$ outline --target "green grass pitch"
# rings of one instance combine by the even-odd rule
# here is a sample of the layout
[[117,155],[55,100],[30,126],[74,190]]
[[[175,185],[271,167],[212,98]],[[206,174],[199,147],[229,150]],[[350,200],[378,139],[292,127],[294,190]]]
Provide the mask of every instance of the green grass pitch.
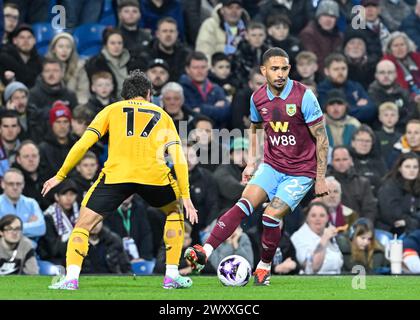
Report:
[[116,300],[120,299],[127,300],[217,300],[298,300],[316,299],[326,300],[345,299],[365,300],[390,299],[420,299],[420,277],[414,276],[366,276],[366,288],[355,290],[352,286],[352,276],[273,276],[269,287],[254,287],[251,282],[246,287],[224,287],[215,276],[192,276],[194,284],[192,288],[179,290],[165,290],[161,288],[162,276],[139,276],[135,278],[131,276],[81,276],[80,291],[54,291],[47,288],[53,277],[41,276],[1,276],[0,281],[0,299],[21,300],[27,299],[58,300]]

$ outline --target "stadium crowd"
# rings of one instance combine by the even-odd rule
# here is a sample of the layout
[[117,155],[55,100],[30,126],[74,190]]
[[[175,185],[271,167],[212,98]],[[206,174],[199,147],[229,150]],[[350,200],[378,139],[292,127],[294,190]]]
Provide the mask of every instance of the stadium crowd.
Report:
[[[397,234],[400,239],[409,239],[405,247],[410,256],[420,249],[420,230],[420,0],[262,0],[141,0],[37,1],[7,0],[2,5],[3,32],[0,53],[0,90],[2,98],[0,113],[0,274],[51,274],[53,266],[64,265],[67,242],[78,216],[82,198],[95,181],[107,157],[107,137],[103,137],[83,158],[69,178],[44,198],[41,194],[42,184],[59,170],[68,152],[96,115],[106,106],[119,100],[123,81],[131,70],[140,69],[146,72],[153,85],[152,102],[162,107],[173,119],[182,138],[188,138],[184,145],[189,167],[191,198],[199,213],[199,223],[193,226],[186,222],[184,247],[205,241],[216,219],[238,200],[245,186],[241,181],[241,173],[246,164],[248,141],[245,136],[235,138],[227,144],[221,143],[213,129],[246,130],[249,126],[249,103],[252,92],[266,82],[258,69],[264,51],[271,47],[281,47],[288,52],[292,66],[291,79],[300,81],[315,93],[323,109],[330,146],[328,181],[330,195],[313,200],[313,191],[293,213],[285,217],[282,236],[272,267],[274,274],[314,273],[329,274],[351,272],[353,265],[363,265],[369,273],[389,273],[389,263],[384,257],[384,243],[378,236]],[[89,253],[83,265],[82,273],[132,273],[135,264],[142,261],[153,261],[155,273],[164,272],[165,248],[161,240],[165,221],[164,213],[149,206],[137,195],[124,200],[116,212],[106,212],[107,218],[91,231]],[[259,258],[262,208],[258,208],[216,252],[203,272],[212,274],[222,258],[231,254],[243,255],[254,267]],[[51,26],[50,4],[62,4],[66,10],[66,28],[46,35],[40,31]],[[320,242],[326,246],[326,250],[311,257],[310,271],[306,260]],[[186,262],[181,260],[180,270],[184,275],[193,272]],[[420,266],[406,265],[407,272],[420,272]],[[360,4],[365,10],[356,14],[351,8]],[[218,164],[223,155],[227,155],[231,163]],[[337,234],[337,227],[350,226],[348,231]],[[96,45],[85,50],[90,41]]]

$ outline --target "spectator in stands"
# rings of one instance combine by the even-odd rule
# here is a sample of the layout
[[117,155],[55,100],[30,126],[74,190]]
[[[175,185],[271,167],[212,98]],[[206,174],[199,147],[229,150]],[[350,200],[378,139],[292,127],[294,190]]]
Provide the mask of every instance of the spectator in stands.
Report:
[[170,17],[166,17],[159,20],[154,40],[150,43],[149,50],[150,59],[162,59],[168,63],[169,69],[170,81],[178,81],[180,77],[184,72],[187,57],[191,50],[176,39],[178,39],[178,31],[176,21]]
[[374,61],[378,61],[382,56],[382,48],[390,35],[390,31],[385,22],[381,16],[380,0],[362,0],[361,4],[364,8],[365,14],[360,16],[360,23],[366,27],[357,29],[357,32],[361,33],[364,38],[366,39],[368,56]]
[[352,224],[347,235],[337,237],[337,241],[341,252],[342,252],[344,260],[342,271],[345,273],[352,273],[355,266],[362,266],[365,270],[367,274],[383,273],[385,269],[389,269],[389,262],[385,257],[384,247],[375,239],[375,231],[373,223],[368,218],[360,218]]
[[32,28],[28,25],[22,24],[15,29],[11,36],[12,40],[10,44],[5,47],[0,54],[0,76],[3,84],[7,84],[12,81],[19,81],[25,84],[28,88],[32,88],[38,75],[41,73],[42,67],[41,57],[39,56],[35,47],[36,40],[35,39]]
[[146,214],[146,209],[142,202],[137,197],[132,195],[125,200],[115,212],[111,213],[104,222],[107,227],[123,239],[123,246],[127,254],[131,261],[140,259],[151,260],[154,258],[153,253],[153,249],[152,232],[149,220]]
[[34,87],[30,89],[29,100],[32,103],[40,110],[42,110],[42,118],[39,120],[47,122],[48,118],[48,111],[52,108],[53,104],[59,100],[67,105],[72,110],[77,104],[77,98],[75,93],[67,88],[63,82],[64,76],[64,66],[60,60],[49,58],[44,58],[41,77],[38,78]]
[[317,57],[313,52],[309,51],[300,51],[296,57],[296,66],[295,77],[299,81],[305,81],[309,80],[314,81],[318,83],[321,81],[320,74],[318,71],[318,61]]
[[47,57],[59,60],[64,66],[64,76],[63,80],[66,88],[76,93],[77,101],[81,104],[86,103],[90,95],[89,88],[89,80],[86,71],[84,67],[85,61],[80,59],[79,57],[74,39],[72,35],[66,32],[62,32],[54,36],[49,45]]
[[131,270],[131,265],[128,257],[123,248],[122,241],[120,237],[114,232],[110,231],[108,227],[104,226],[102,220],[92,229],[89,235],[89,255],[85,258],[82,269],[82,273],[99,274],[113,273],[120,274],[128,274]]
[[341,90],[333,89],[329,91],[326,103],[324,107],[325,111],[325,118],[326,130],[328,137],[330,147],[341,145],[350,145],[352,135],[360,125],[360,122],[355,118],[347,114],[348,108],[348,104],[344,95]]
[[[163,242],[160,248],[156,257],[156,262],[153,273],[163,274],[165,273],[166,263],[166,249]],[[188,221],[184,221],[184,240],[182,249],[181,253],[181,257],[183,257],[186,249],[191,246],[193,242],[191,237],[192,227]],[[192,268],[188,263],[186,259],[180,259],[179,270],[180,274],[187,275],[192,273]]]
[[209,80],[223,88],[229,102],[231,102],[236,89],[234,81],[234,76],[232,72],[232,68],[231,61],[228,56],[221,52],[217,52],[211,56],[211,69],[208,76]]
[[332,225],[328,225],[329,216],[327,207],[322,202],[312,202],[306,210],[306,221],[299,230],[294,233],[291,238],[293,244],[296,250],[297,261],[301,266],[306,267],[307,261],[310,255],[312,262],[312,272],[316,274],[340,274],[343,263],[343,257],[336,242],[332,240],[337,234],[336,228]]
[[119,98],[123,83],[130,71],[138,68],[143,69],[146,67],[146,62],[142,58],[136,59],[136,57],[130,55],[129,51],[123,47],[123,37],[121,31],[118,29],[110,27],[104,30],[103,35],[103,47],[101,51],[98,55],[91,58],[86,62],[85,67],[92,84],[92,75],[99,71],[106,71],[112,74],[114,86],[114,95]]
[[224,144],[220,142],[220,138],[214,134],[214,123],[209,117],[198,114],[193,122],[193,129],[190,133],[189,140],[195,142],[198,149],[197,154],[199,158],[199,163],[198,165],[214,172],[223,161],[229,161],[229,151]]
[[[248,235],[243,231],[239,225],[229,238],[228,238],[215,249],[209,259],[209,263],[214,270],[217,270],[218,266],[222,260],[226,257],[230,255],[237,255],[241,256],[247,260],[250,263],[252,270],[254,266],[254,253],[252,247],[251,241]],[[210,229],[216,225],[216,220],[209,225]]]
[[413,119],[409,120],[406,126],[405,134],[393,145],[393,149],[391,153],[387,155],[386,160],[388,168],[394,167],[393,166],[400,154],[404,153],[413,152],[420,156],[420,119]]
[[246,184],[242,180],[242,170],[246,167],[249,143],[248,139],[239,137],[233,139],[230,150],[230,158],[231,162],[228,164],[222,164],[215,170],[214,175],[215,180],[218,186],[220,208],[225,211],[235,205],[236,202],[240,199]]
[[158,58],[150,61],[147,68],[146,73],[152,84],[151,102],[161,107],[161,91],[163,87],[169,80],[169,65],[162,59]]
[[363,85],[364,89],[367,90],[370,84],[374,81],[374,77],[375,69],[377,61],[372,59],[367,53],[367,43],[365,38],[363,34],[359,32],[355,32],[353,29],[349,29],[349,31],[345,33],[344,38],[343,49],[344,47],[343,53],[347,59],[348,67],[348,79],[358,82]]
[[362,85],[359,83],[348,79],[348,67],[346,57],[340,53],[333,53],[326,58],[324,71],[327,78],[318,85],[319,101],[321,105],[324,105],[328,92],[333,88],[342,90],[346,96],[346,100],[348,103],[348,114],[356,118],[361,122],[369,124],[376,119],[376,109]]
[[262,57],[264,53],[269,47],[265,44],[266,34],[265,26],[263,24],[255,22],[250,22],[246,28],[245,37],[238,45],[237,49],[232,57],[232,70],[235,80],[236,87],[239,88],[245,86],[243,79],[247,79],[252,68],[260,66],[262,63]]
[[383,184],[379,190],[378,194],[379,206],[379,214],[376,226],[381,229],[400,235],[405,232],[410,232],[420,227],[420,176],[419,171],[420,161],[418,155],[410,152],[401,155],[392,169],[386,176]]
[[93,74],[91,78],[91,89],[92,93],[86,106],[89,109],[96,115],[98,113],[105,107],[110,104],[117,101],[117,100],[113,94],[114,90],[113,76],[110,72],[104,71],[98,71]]
[[102,12],[102,8],[104,0],[80,0],[76,1],[66,0],[61,0],[61,5],[65,6],[66,20],[66,28],[70,31],[80,25],[90,23],[96,23],[98,22]]
[[395,0],[380,0],[381,17],[384,21],[384,22],[388,27],[391,32],[395,31],[399,29],[401,24],[412,11],[412,9],[405,1]]
[[46,198],[42,197],[41,192],[45,179],[39,174],[40,155],[38,146],[30,140],[24,140],[19,146],[16,153],[16,162],[11,166],[21,171],[24,177],[24,187],[22,193],[24,196],[35,199],[40,206],[41,210],[45,210],[49,204]]
[[35,105],[29,103],[29,91],[27,87],[22,83],[17,81],[13,81],[7,85],[3,93],[5,104],[5,108],[8,110],[14,110],[18,113],[19,117],[19,121],[21,129],[19,136],[20,139],[31,138],[38,138],[34,140],[40,141],[39,140],[43,136],[43,131],[36,130],[39,128],[38,124],[39,120],[38,115],[39,113]]
[[46,234],[39,240],[37,252],[42,260],[46,260],[55,264],[65,266],[66,258],[66,250],[68,240],[76,222],[79,217],[79,206],[76,200],[78,189],[72,180],[66,180],[54,190],[54,203],[49,206],[44,212],[44,216],[46,224]]
[[332,176],[326,177],[326,182],[329,192],[329,194],[319,199],[324,204],[328,207],[329,222],[336,227],[347,225],[352,225],[354,221],[358,220],[359,214],[352,209],[342,204],[342,190],[340,182]]
[[376,197],[379,186],[380,187],[383,176],[386,174],[387,170],[386,164],[381,154],[379,149],[374,147],[376,142],[375,139],[375,135],[372,129],[366,125],[361,125],[353,134],[351,144],[351,151],[355,169],[357,173],[367,178],[370,182],[373,193]]
[[420,53],[416,51],[415,45],[411,39],[410,40],[406,34],[397,31],[391,34],[388,41],[385,46],[384,54],[384,58],[393,62],[396,66],[397,76],[396,82],[403,88],[409,90],[416,103],[420,105]]
[[385,160],[392,151],[394,144],[400,139],[402,134],[396,130],[396,125],[399,119],[399,108],[395,103],[391,102],[385,102],[380,104],[378,108],[379,112],[379,121],[382,125],[380,130],[375,131],[376,139],[380,147],[381,153]]
[[291,20],[285,15],[274,15],[272,14],[267,17],[267,34],[266,43],[269,48],[274,47],[279,47],[283,49],[288,53],[289,57],[289,62],[293,67],[295,64],[295,60],[296,56],[301,50],[301,45],[300,40],[296,37],[290,35],[290,29],[292,25]]
[[356,211],[360,217],[366,217],[374,222],[377,214],[377,201],[372,192],[371,184],[367,178],[360,175],[355,171],[353,164],[353,160],[349,151],[345,146],[335,146],[332,152],[332,167],[329,171],[328,175],[332,175],[340,182],[342,189],[342,203]]
[[222,3],[216,6],[213,11],[211,17],[207,18],[201,25],[197,38],[195,50],[205,53],[209,61],[215,52],[223,52],[228,55],[233,54],[236,50],[239,43],[244,38],[246,30],[246,25],[249,20],[249,14],[243,9],[241,0],[223,0]]
[[[171,117],[173,121],[182,140],[185,140],[190,132],[193,128],[193,123],[196,116],[196,113],[185,107],[184,102],[185,101],[183,89],[181,85],[175,82],[168,82],[162,89],[161,93],[162,97],[162,107]],[[180,126],[182,125],[182,131]]]
[[208,70],[209,70],[207,57],[201,52],[191,52],[187,59],[186,68],[186,74],[181,77],[179,83],[183,86],[186,106],[196,112],[208,116],[216,123],[216,128],[224,127],[230,118],[230,105],[222,88],[216,84],[212,83],[208,78]]
[[71,179],[75,184],[77,188],[77,202],[79,206],[80,206],[83,199],[86,194],[91,186],[93,185],[96,180],[98,176],[98,171],[99,167],[98,160],[97,156],[92,151],[88,151],[83,157],[80,161],[76,167],[76,171],[71,177]]
[[200,213],[200,219],[198,223],[193,225],[191,236],[193,240],[193,243],[201,243],[199,233],[207,227],[219,214],[219,207],[218,189],[216,181],[212,174],[209,170],[198,165],[197,150],[193,143],[189,143],[184,149],[188,164],[191,199],[197,209]]
[[408,35],[411,40],[415,43],[417,48],[420,48],[420,33],[417,31],[420,30],[420,0],[417,0],[414,11],[415,12],[411,12],[402,22],[400,27],[400,31],[401,31]]
[[251,123],[249,118],[250,112],[250,99],[253,92],[266,83],[266,79],[261,73],[259,67],[257,67],[252,69],[249,75],[247,86],[242,89],[236,91],[232,101],[231,107],[232,111],[231,122],[231,126],[234,130],[236,128],[241,130],[248,129]]
[[[378,106],[385,102],[392,102],[396,104],[398,108],[399,118],[397,125],[397,130],[403,131],[408,120],[417,116],[417,110],[412,100],[408,90],[402,88],[396,81],[397,76],[395,64],[388,60],[381,60],[376,67],[375,80],[369,87],[369,95],[373,102]],[[374,127],[379,127],[379,124],[375,122]]]
[[281,14],[287,16],[293,22],[290,30],[291,34],[296,36],[307,24],[313,14],[314,7],[310,1],[287,1],[269,0],[261,3],[258,14],[255,16],[255,20],[263,23],[266,25],[268,24],[268,20],[271,15],[279,15]]
[[416,274],[420,273],[420,260],[419,256],[420,250],[420,230],[415,230],[407,235],[403,240],[403,270],[409,273]]
[[14,3],[6,2],[8,3],[4,3],[3,9],[4,21],[4,32],[2,42],[3,46],[4,45],[11,42],[11,36],[15,30],[18,24],[20,15],[19,8],[15,3]]
[[183,12],[180,0],[141,0],[140,5],[142,14],[142,18],[139,23],[140,27],[150,30],[153,35],[156,32],[158,23],[160,19],[167,17],[173,18],[176,22],[180,37],[183,39],[185,30]]
[[9,110],[0,114],[0,153],[6,156],[9,162],[9,168],[15,160],[16,152],[20,144],[20,141],[18,137],[21,130],[19,120],[19,116],[17,112],[13,110]]
[[22,274],[33,275],[37,275],[39,272],[38,264],[35,256],[35,252],[31,242],[28,238],[22,235],[22,230],[23,224],[21,219],[17,216],[10,214],[3,216],[0,220],[0,275]]
[[141,18],[141,14],[138,0],[122,0],[118,2],[118,12],[119,28],[121,31],[124,41],[124,46],[130,53],[132,55],[140,54],[140,51],[144,50],[148,46],[152,39],[151,33],[139,27],[139,22]]
[[331,53],[341,49],[343,41],[343,36],[341,32],[339,32],[336,23],[339,16],[339,8],[337,3],[332,0],[322,0],[318,5],[315,16],[315,20],[310,21],[304,29],[300,32],[299,37],[304,50],[311,51],[317,56],[318,60],[319,69],[324,71],[324,59]]
[[12,167],[5,174],[1,182],[1,186],[4,193],[0,197],[0,218],[8,214],[13,214],[19,217],[23,223],[23,235],[29,238],[36,243],[39,237],[45,234],[46,227],[44,217],[38,204],[34,199],[26,197],[22,193],[24,186],[24,177],[21,171]]
[[49,112],[50,134],[47,135],[44,140],[39,146],[41,159],[40,164],[40,171],[42,176],[47,178],[54,176],[58,171],[63,163],[67,155],[75,141],[70,137],[71,123],[70,125],[71,117],[71,112],[68,107],[61,103],[56,103],[54,107]]

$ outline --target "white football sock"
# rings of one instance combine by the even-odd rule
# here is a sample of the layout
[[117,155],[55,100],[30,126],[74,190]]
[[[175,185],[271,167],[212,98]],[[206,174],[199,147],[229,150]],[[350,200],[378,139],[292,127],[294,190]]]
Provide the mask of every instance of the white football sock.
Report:
[[69,265],[67,269],[67,270],[66,280],[70,280],[77,279],[78,281],[81,270],[81,268],[79,266],[75,265]]
[[260,269],[271,270],[271,263],[266,263],[260,260],[260,261],[257,266],[257,269]]
[[178,265],[166,265],[166,271],[165,275],[173,279],[175,279],[177,278],[179,274]]
[[207,258],[209,258],[212,253],[214,249],[210,244],[206,243],[207,244],[204,244],[203,248],[206,254]]

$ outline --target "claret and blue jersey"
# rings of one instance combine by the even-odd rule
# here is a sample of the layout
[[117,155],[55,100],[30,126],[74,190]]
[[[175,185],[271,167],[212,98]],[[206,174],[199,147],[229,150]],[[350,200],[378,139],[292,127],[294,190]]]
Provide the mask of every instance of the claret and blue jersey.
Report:
[[258,169],[249,183],[260,186],[267,194],[270,200],[274,197],[278,197],[294,210],[313,185],[317,167],[316,150],[316,141],[310,132],[309,127],[323,121],[323,114],[319,104],[314,94],[299,82],[288,79],[286,84],[280,96],[276,96],[272,93],[267,85],[261,87],[252,94],[250,104],[250,118],[253,123],[262,123],[265,133],[264,158]]

